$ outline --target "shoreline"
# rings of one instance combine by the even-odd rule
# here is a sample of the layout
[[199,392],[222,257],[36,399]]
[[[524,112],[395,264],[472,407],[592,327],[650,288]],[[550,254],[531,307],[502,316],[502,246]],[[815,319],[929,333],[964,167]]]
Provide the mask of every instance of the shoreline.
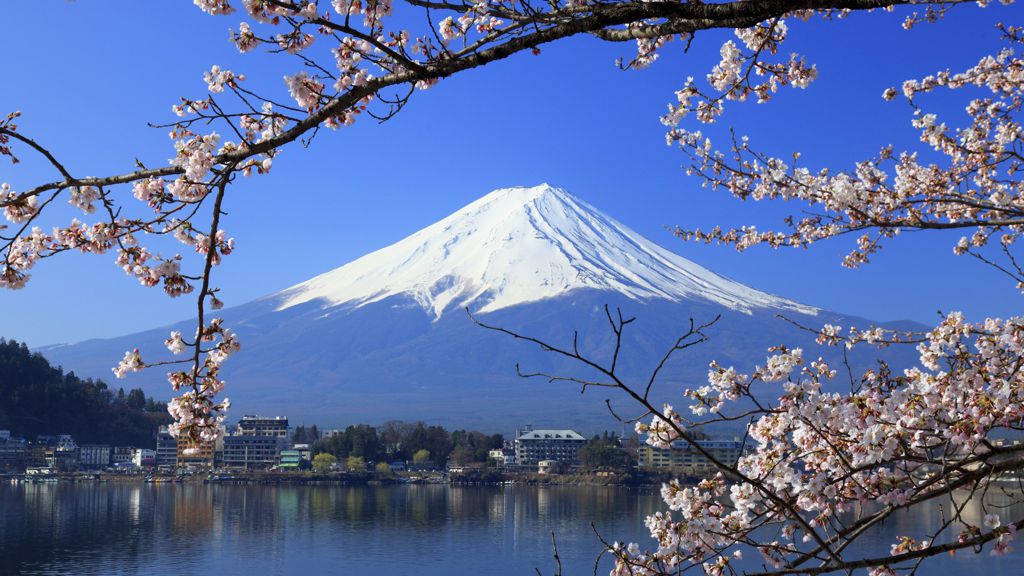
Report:
[[[632,472],[594,474],[586,473],[544,475],[532,473],[490,471],[485,474],[449,474],[438,472],[419,474],[390,474],[335,472],[318,473],[310,471],[293,472],[247,471],[229,471],[178,473],[138,473],[84,472],[80,471],[37,475],[28,475],[21,473],[0,473],[0,480],[10,483],[42,484],[47,483],[94,483],[196,484],[259,485],[395,485],[401,484],[470,486],[479,485],[495,486],[510,485],[545,486],[610,486],[643,487],[658,486],[673,476],[665,474],[649,475]],[[696,483],[699,479],[683,478]]]

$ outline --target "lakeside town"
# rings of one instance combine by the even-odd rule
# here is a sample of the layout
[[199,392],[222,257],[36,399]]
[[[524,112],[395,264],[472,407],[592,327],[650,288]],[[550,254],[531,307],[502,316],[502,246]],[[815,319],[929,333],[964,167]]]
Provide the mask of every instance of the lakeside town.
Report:
[[171,435],[165,425],[156,430],[151,446],[120,446],[79,442],[70,434],[39,435],[30,440],[0,429],[0,473],[14,481],[43,482],[76,479],[143,479],[154,482],[200,479],[211,482],[528,482],[562,482],[641,483],[660,480],[666,475],[700,478],[714,472],[714,466],[707,456],[732,464],[744,453],[740,440],[697,439],[703,453],[682,440],[665,449],[640,444],[637,438],[624,438],[606,432],[589,438],[573,429],[537,429],[525,425],[510,438],[460,430],[448,433],[443,427],[393,421],[376,428],[364,424],[334,429],[289,425],[288,417],[250,415],[227,427],[216,441],[197,446]]
[[701,451],[682,441],[665,450],[644,445],[639,436],[605,432],[591,437],[565,425],[540,429],[525,425],[508,435],[437,426],[419,422],[390,421],[376,426],[362,424],[326,429],[313,425],[297,424],[286,416],[249,415],[222,426],[216,441],[194,446],[169,434],[167,405],[137,389],[110,388],[102,381],[80,378],[53,365],[22,343],[0,339],[0,476],[14,481],[45,482],[72,479],[241,482],[325,482],[346,483],[387,482],[485,483],[514,482],[631,484],[657,483],[673,477],[700,479],[714,472],[708,456],[733,465],[744,450],[739,438],[727,439],[696,435]]

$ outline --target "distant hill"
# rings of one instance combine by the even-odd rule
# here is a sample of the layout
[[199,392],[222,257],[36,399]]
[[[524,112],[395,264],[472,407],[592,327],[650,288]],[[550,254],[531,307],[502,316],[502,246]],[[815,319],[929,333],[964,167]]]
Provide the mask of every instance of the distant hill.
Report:
[[[652,398],[683,405],[682,390],[706,383],[708,362],[715,359],[744,373],[763,361],[771,345],[803,346],[812,360],[820,351],[812,335],[777,317],[784,316],[807,326],[874,324],[759,291],[717,274],[662,247],[567,192],[545,185],[497,190],[396,243],[278,293],[216,313],[241,338],[242,350],[225,363],[226,394],[239,413],[262,413],[330,426],[400,419],[507,433],[525,424],[595,431],[617,426],[603,403],[609,397],[623,416],[634,416],[638,407],[613,390],[593,389],[581,397],[577,386],[516,378],[516,362],[526,371],[590,376],[577,365],[472,323],[462,308],[469,307],[480,320],[571,348],[574,331],[578,331],[580,350],[602,359],[609,359],[614,341],[603,310],[606,304],[638,319],[628,330],[619,364],[623,375],[639,384],[693,318],[702,323],[720,314],[722,320],[708,332],[710,341],[679,354],[665,369]],[[171,329],[194,334],[195,326],[188,321],[134,335],[40,349],[49,358],[84,375],[107,375],[127,350],[137,347],[148,362],[170,359],[162,344]],[[849,359],[855,368],[868,368],[880,357],[902,367],[915,361],[913,349],[898,347],[880,352],[855,349]],[[129,376],[129,382],[157,395],[168,389],[159,370]],[[844,351],[833,347],[820,353],[839,367]],[[914,328],[905,322],[888,327]]]
[[141,388],[125,392],[124,388],[111,389],[102,381],[81,378],[53,367],[42,355],[32,352],[23,344],[10,340],[0,339],[0,429],[10,429],[14,435],[34,439],[37,435],[72,434],[78,443],[102,443],[116,445],[150,446],[154,441],[154,432],[158,426],[170,422],[165,404],[146,397]]

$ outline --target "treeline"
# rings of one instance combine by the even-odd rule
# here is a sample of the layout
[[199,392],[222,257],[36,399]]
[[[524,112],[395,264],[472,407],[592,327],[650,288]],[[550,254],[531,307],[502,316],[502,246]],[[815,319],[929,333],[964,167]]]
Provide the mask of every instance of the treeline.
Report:
[[[439,467],[450,460],[455,463],[486,462],[491,449],[503,447],[504,439],[501,434],[487,435],[478,431],[456,430],[450,432],[442,426],[429,426],[420,421],[415,423],[394,421],[375,428],[364,424],[350,426],[332,437],[316,440],[313,444],[313,453],[329,453],[343,461],[353,456],[369,462],[415,461],[420,462],[432,462]],[[294,432],[297,439],[301,431],[303,441],[310,438],[312,429],[300,427]]]
[[37,435],[71,434],[78,443],[99,443],[117,445],[151,446],[156,428],[171,421],[165,403],[147,397],[141,389],[126,391],[122,388],[112,389],[100,380],[83,379],[54,367],[40,354],[31,352],[25,344],[0,338],[0,429],[10,429],[14,435],[34,439]]
[[580,450],[578,455],[579,461],[583,468],[587,470],[611,469],[618,470],[628,468],[633,462],[636,451],[636,442],[633,438],[631,444],[624,446],[616,434],[606,431],[601,435],[594,435]]

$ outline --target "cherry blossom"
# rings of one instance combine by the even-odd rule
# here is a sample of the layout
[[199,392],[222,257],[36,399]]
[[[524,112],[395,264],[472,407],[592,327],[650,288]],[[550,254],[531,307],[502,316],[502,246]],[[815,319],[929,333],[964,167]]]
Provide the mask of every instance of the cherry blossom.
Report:
[[231,70],[224,70],[214,64],[209,72],[204,73],[204,81],[206,82],[208,89],[211,93],[220,93],[224,91],[225,86],[235,86],[238,81],[244,80],[244,75],[235,75]]

